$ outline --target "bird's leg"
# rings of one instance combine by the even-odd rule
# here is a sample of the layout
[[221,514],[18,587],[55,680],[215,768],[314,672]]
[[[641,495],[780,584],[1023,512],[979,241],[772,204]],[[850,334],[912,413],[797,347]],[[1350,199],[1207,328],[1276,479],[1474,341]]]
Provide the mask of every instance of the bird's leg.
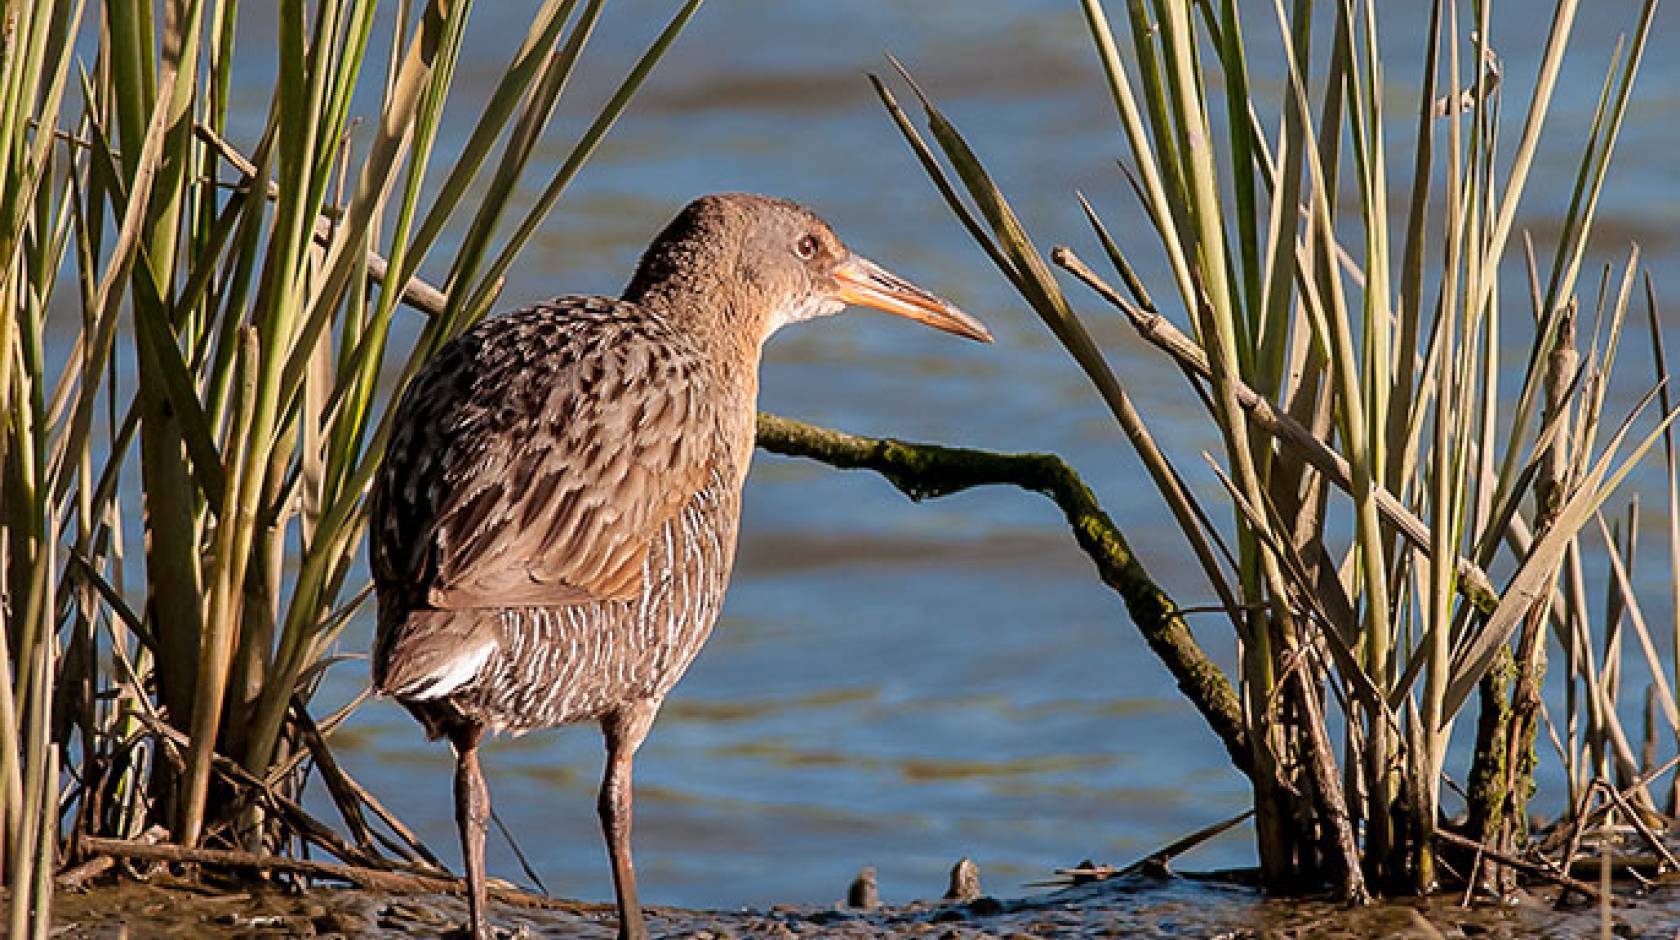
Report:
[[487,920],[484,851],[486,828],[489,812],[489,797],[479,764],[478,745],[483,729],[477,725],[470,725],[450,733],[450,738],[456,752],[457,763],[454,779],[454,794],[456,817],[468,882],[468,933],[475,940],[489,940],[493,936]]
[[630,845],[633,809],[632,770],[634,755],[649,729],[659,705],[658,701],[644,700],[630,703],[602,721],[607,753],[598,808],[611,862],[620,921],[618,937],[622,940],[646,940],[647,934],[638,898]]

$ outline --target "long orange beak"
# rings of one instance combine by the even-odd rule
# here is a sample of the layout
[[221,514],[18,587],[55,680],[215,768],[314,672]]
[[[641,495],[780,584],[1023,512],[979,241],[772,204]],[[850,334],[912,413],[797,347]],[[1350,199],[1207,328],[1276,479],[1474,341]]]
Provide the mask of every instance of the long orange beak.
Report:
[[992,336],[984,325],[952,304],[853,253],[832,272],[840,288],[836,297],[846,303],[874,308],[911,319],[950,333],[987,343],[992,342]]

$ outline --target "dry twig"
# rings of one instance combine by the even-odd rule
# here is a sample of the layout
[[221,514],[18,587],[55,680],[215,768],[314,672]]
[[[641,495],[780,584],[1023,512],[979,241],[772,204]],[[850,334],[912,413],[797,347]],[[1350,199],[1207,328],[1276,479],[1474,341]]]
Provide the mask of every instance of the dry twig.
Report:
[[[393,893],[462,895],[466,890],[465,882],[458,879],[391,871],[311,859],[300,859],[239,851],[190,848],[171,843],[152,844],[127,840],[88,836],[81,840],[82,850],[90,855],[150,861],[195,864],[219,868],[342,881],[364,889]],[[535,895],[513,888],[490,884],[489,893],[494,900],[514,906],[531,909],[576,911],[607,910],[611,906],[559,900]]]
[[1604,898],[1598,889],[1543,865],[1506,853],[1497,851],[1483,844],[1444,829],[1438,829],[1433,833],[1434,839],[1457,847],[1476,851],[1487,857],[1509,867],[1571,891],[1578,892],[1596,904]]

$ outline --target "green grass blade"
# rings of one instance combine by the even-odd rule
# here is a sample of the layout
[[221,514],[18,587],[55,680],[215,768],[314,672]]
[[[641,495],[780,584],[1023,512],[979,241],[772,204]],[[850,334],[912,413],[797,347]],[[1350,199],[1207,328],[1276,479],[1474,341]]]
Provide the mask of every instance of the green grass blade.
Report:
[[687,0],[637,61],[585,131],[485,273],[469,291],[459,292],[451,298],[450,322],[452,327],[465,326],[473,311],[487,308],[516,257],[611,128],[622,115],[654,67],[666,53],[700,7],[703,0]]

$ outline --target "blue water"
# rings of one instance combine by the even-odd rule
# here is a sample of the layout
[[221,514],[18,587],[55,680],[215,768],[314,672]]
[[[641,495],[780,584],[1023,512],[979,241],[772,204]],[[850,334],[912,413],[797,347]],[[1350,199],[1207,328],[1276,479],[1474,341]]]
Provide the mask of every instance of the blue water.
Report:
[[[739,569],[716,637],[672,696],[637,764],[636,854],[646,902],[713,907],[835,900],[860,865],[875,865],[887,901],[936,895],[953,860],[972,855],[992,891],[1006,894],[1084,857],[1120,863],[1246,807],[1246,784],[1139,638],[1118,598],[1098,583],[1047,500],[1011,490],[987,490],[913,506],[877,477],[760,455],[748,484]],[[1171,291],[1143,220],[1112,162],[1125,151],[1076,3],[1061,0],[940,2],[713,0],[699,15],[508,279],[504,306],[565,292],[617,292],[645,241],[691,196],[741,188],[792,197],[816,207],[854,248],[954,300],[989,323],[998,342],[983,348],[864,311],[790,330],[770,344],[763,376],[764,408],[862,433],[1063,454],[1081,470],[1162,584],[1183,604],[1207,603],[1209,593],[1123,438],[1069,361],[944,208],[863,80],[889,50],[905,59],[968,136],[1044,246],[1065,240],[1096,261],[1073,191],[1090,194],[1162,297]],[[495,805],[552,891],[582,898],[612,897],[594,810],[600,736],[587,726],[496,743],[486,759]],[[1672,38],[1659,22],[1587,272],[1638,239],[1658,274],[1675,262],[1680,195],[1669,170],[1680,139]],[[390,703],[366,704],[338,736],[340,760],[448,859],[455,859],[448,752]],[[1219,443],[1179,376],[1074,284],[1069,288],[1132,394],[1198,492],[1224,514],[1219,486],[1197,455]],[[1542,234],[1556,228],[1615,31],[1632,26],[1632,2],[1593,3],[1583,16],[1524,219]],[[612,4],[561,111],[545,161],[558,161],[633,52],[652,37],[675,3],[628,0]],[[479,4],[444,149],[458,145],[534,3]],[[1422,4],[1388,4],[1390,109],[1412,110]],[[1512,88],[1528,84],[1547,23],[1507,3],[1496,34]],[[1246,829],[1238,829],[1186,861],[1202,868],[1250,863]],[[248,109],[260,115],[270,75],[255,42],[240,75]],[[366,683],[363,664],[352,661],[330,673],[324,700],[341,702]],[[1204,616],[1197,635],[1223,664],[1235,659],[1229,626]],[[1253,34],[1271,30],[1271,3],[1243,5]],[[515,879],[513,856],[492,836],[491,872]],[[1276,83],[1276,51],[1260,43],[1253,73]],[[1396,136],[1393,179],[1403,194],[1411,163]],[[371,627],[364,619],[346,634],[346,651],[365,651]],[[1656,564],[1646,566],[1652,602],[1667,601]],[[1505,102],[1511,145],[1525,100]],[[1666,624],[1666,605],[1646,612]]]

